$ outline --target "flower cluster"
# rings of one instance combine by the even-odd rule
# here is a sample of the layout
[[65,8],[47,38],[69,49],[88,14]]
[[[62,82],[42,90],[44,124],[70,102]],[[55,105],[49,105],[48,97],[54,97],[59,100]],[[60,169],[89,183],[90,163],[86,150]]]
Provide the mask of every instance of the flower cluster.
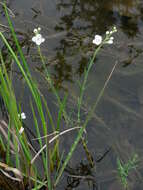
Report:
[[98,45],[102,44],[100,43],[109,44],[113,44],[114,37],[111,35],[116,32],[117,32],[117,31],[116,27],[112,27],[114,28],[110,31],[106,31],[106,36],[104,40],[103,41],[102,36],[98,35],[95,35],[93,42],[93,44]]
[[117,28],[116,27],[112,27],[114,28],[110,31],[106,31],[106,34],[105,43],[109,44],[113,44],[114,37],[111,35],[116,32],[117,32]]
[[42,30],[41,29],[39,26],[36,30],[36,27],[33,32],[36,34],[34,35],[36,36],[32,37],[32,41],[37,45],[40,46],[42,42],[43,43],[45,41],[45,37],[44,39],[40,33],[38,33]]

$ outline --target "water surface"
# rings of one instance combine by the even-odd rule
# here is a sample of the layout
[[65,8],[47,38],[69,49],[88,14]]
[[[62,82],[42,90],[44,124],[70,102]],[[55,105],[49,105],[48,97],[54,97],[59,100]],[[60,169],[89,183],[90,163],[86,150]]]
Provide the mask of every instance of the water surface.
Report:
[[[91,41],[96,33],[102,35],[113,26],[117,26],[118,32],[114,35],[115,40],[113,45],[106,45],[98,55],[89,77],[88,88],[85,95],[82,113],[84,119],[84,114],[88,111],[96,99],[115,63],[119,63],[102,98],[98,106],[92,119],[88,124],[87,131],[88,147],[95,161],[109,149],[111,149],[101,162],[96,163],[96,171],[93,171],[94,181],[100,190],[105,190],[123,189],[116,178],[116,171],[117,167],[116,162],[117,157],[121,158],[123,161],[127,161],[129,157],[136,153],[138,154],[140,159],[142,160],[143,150],[143,129],[142,125],[143,119],[143,84],[142,80],[143,76],[143,4],[142,0],[109,0],[95,0],[64,0],[41,0],[14,0],[8,2],[9,7],[16,16],[12,19],[18,36],[23,45],[23,49],[27,58],[31,71],[38,82],[40,88],[47,100],[50,109],[51,109],[56,122],[57,113],[52,93],[48,89],[45,81],[42,77],[43,68],[37,53],[35,45],[31,41],[34,28],[40,26],[42,29],[42,34],[46,39],[45,43],[41,46],[43,54],[46,56],[47,66],[50,70],[54,81],[61,94],[66,91],[69,92],[69,98],[68,107],[69,111],[75,108],[77,101],[76,97],[80,93],[76,81],[82,79],[84,69],[95,48]],[[29,104],[29,91],[25,86],[21,75],[13,64],[8,62],[9,69],[12,70],[17,99],[21,102],[23,111],[27,113],[27,119],[26,124],[30,129],[32,125],[31,121],[32,115]],[[130,189],[134,190],[143,188],[142,181],[142,161],[139,168],[130,177],[129,181]],[[74,170],[82,162],[86,164],[87,162],[84,151],[79,144],[70,163]],[[1,28],[7,33],[8,39],[11,40],[6,19],[2,11],[0,16],[2,21],[0,23],[6,26]],[[72,138],[66,137],[62,139],[63,148],[67,151],[74,138],[74,133]],[[91,189],[86,180],[82,180],[75,189]],[[68,189],[73,188],[67,180],[67,172],[63,183],[59,189]],[[1,43],[7,61],[6,51]],[[21,84],[23,84],[23,90],[21,90]],[[83,160],[80,159],[83,154]]]

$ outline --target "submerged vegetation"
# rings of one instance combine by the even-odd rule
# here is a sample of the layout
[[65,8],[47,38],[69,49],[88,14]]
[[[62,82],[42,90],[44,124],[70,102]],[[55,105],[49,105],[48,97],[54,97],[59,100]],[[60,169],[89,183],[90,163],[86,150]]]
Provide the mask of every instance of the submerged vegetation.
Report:
[[[0,98],[4,106],[6,117],[6,119],[0,119],[0,151],[1,155],[0,160],[0,187],[10,190],[10,189],[25,190],[44,190],[42,189],[51,190],[57,188],[61,181],[64,172],[69,172],[68,176],[69,184],[79,184],[81,179],[85,179],[89,182],[92,181],[94,189],[97,182],[95,176],[93,176],[91,170],[95,170],[96,166],[95,162],[99,162],[110,152],[110,148],[98,159],[94,160],[88,148],[87,140],[85,136],[87,132],[87,127],[92,118],[110,80],[118,64],[118,61],[116,61],[104,83],[95,101],[84,115],[82,115],[82,108],[84,104],[84,99],[89,81],[89,74],[95,62],[97,55],[104,46],[108,46],[114,43],[114,35],[117,31],[115,26],[106,32],[104,36],[96,34],[92,42],[94,51],[93,49],[92,55],[89,61],[85,60],[86,64],[83,74],[80,81],[77,81],[79,90],[79,94],[76,98],[76,107],[73,111],[75,115],[74,118],[67,107],[70,90],[66,91],[61,95],[60,91],[56,87],[50,71],[47,65],[47,58],[43,55],[41,47],[46,39],[41,35],[42,31],[40,27],[33,29],[34,36],[31,38],[31,42],[37,49],[37,53],[43,68],[44,78],[48,86],[47,90],[50,90],[54,96],[54,102],[57,106],[57,114],[56,121],[52,114],[49,103],[42,93],[38,83],[32,74],[26,57],[23,52],[23,49],[18,38],[9,15],[9,10],[6,5],[2,3],[14,43],[14,47],[7,39],[4,32],[0,31],[0,39],[7,49],[9,59],[14,61],[25,83],[27,88],[30,92],[29,101],[28,103],[31,109],[32,115],[30,128],[34,129],[35,132],[32,139],[28,136],[27,132],[28,128],[25,124],[25,120],[27,119],[27,114],[23,112],[21,104],[17,99],[15,92],[13,78],[9,73],[6,66],[6,61],[2,51],[0,49]],[[116,172],[124,188],[128,188],[128,178],[130,170],[136,167],[137,157],[136,155],[123,165],[121,160],[117,159],[117,168]],[[79,144],[83,147],[88,164],[82,163],[76,169],[72,169],[69,164],[76,149]],[[75,138],[69,147],[68,151],[61,148],[61,136],[72,135],[73,132],[75,134]],[[102,122],[105,127],[110,131],[110,129]]]

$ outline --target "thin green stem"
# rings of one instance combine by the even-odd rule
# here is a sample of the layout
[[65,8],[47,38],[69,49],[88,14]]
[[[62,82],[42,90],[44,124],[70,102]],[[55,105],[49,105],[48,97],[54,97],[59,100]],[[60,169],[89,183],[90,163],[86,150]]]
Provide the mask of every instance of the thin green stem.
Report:
[[[58,93],[55,87],[54,86],[54,85],[49,72],[46,66],[45,61],[42,54],[40,47],[39,45],[38,47],[38,52],[40,56],[42,62],[45,72],[47,78],[46,78],[51,88],[57,99],[59,106],[59,107],[63,106],[62,103],[62,102]],[[71,121],[70,120],[64,108],[63,113],[63,115],[67,124]]]

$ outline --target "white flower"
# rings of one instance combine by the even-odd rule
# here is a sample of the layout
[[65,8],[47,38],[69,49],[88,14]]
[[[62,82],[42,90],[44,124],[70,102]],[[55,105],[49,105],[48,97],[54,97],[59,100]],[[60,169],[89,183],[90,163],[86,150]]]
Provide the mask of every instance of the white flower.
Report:
[[93,44],[98,45],[100,45],[102,42],[102,36],[98,35],[95,35],[95,37],[93,41]]
[[45,41],[45,37],[44,39],[40,33],[38,33],[42,30],[41,29],[39,26],[37,29],[36,27],[33,31],[35,34],[36,35],[32,37],[32,40],[35,44],[36,42],[36,45],[40,46],[42,42],[43,43]]
[[116,33],[117,31],[117,29],[115,25],[113,28],[113,29]]
[[19,134],[22,134],[24,130],[24,128],[22,126],[19,131]]
[[33,31],[35,34],[39,31],[35,28]]
[[106,31],[106,35],[109,35],[111,33],[108,31]]
[[26,116],[24,112],[20,113],[22,114],[18,114],[18,118],[19,117],[22,119],[26,119]]
[[40,46],[42,42],[43,43],[45,41],[45,37],[44,39],[41,34],[37,33],[32,39],[33,42],[37,44],[36,45]]
[[109,44],[113,44],[113,40],[110,39],[110,40],[105,43]]

